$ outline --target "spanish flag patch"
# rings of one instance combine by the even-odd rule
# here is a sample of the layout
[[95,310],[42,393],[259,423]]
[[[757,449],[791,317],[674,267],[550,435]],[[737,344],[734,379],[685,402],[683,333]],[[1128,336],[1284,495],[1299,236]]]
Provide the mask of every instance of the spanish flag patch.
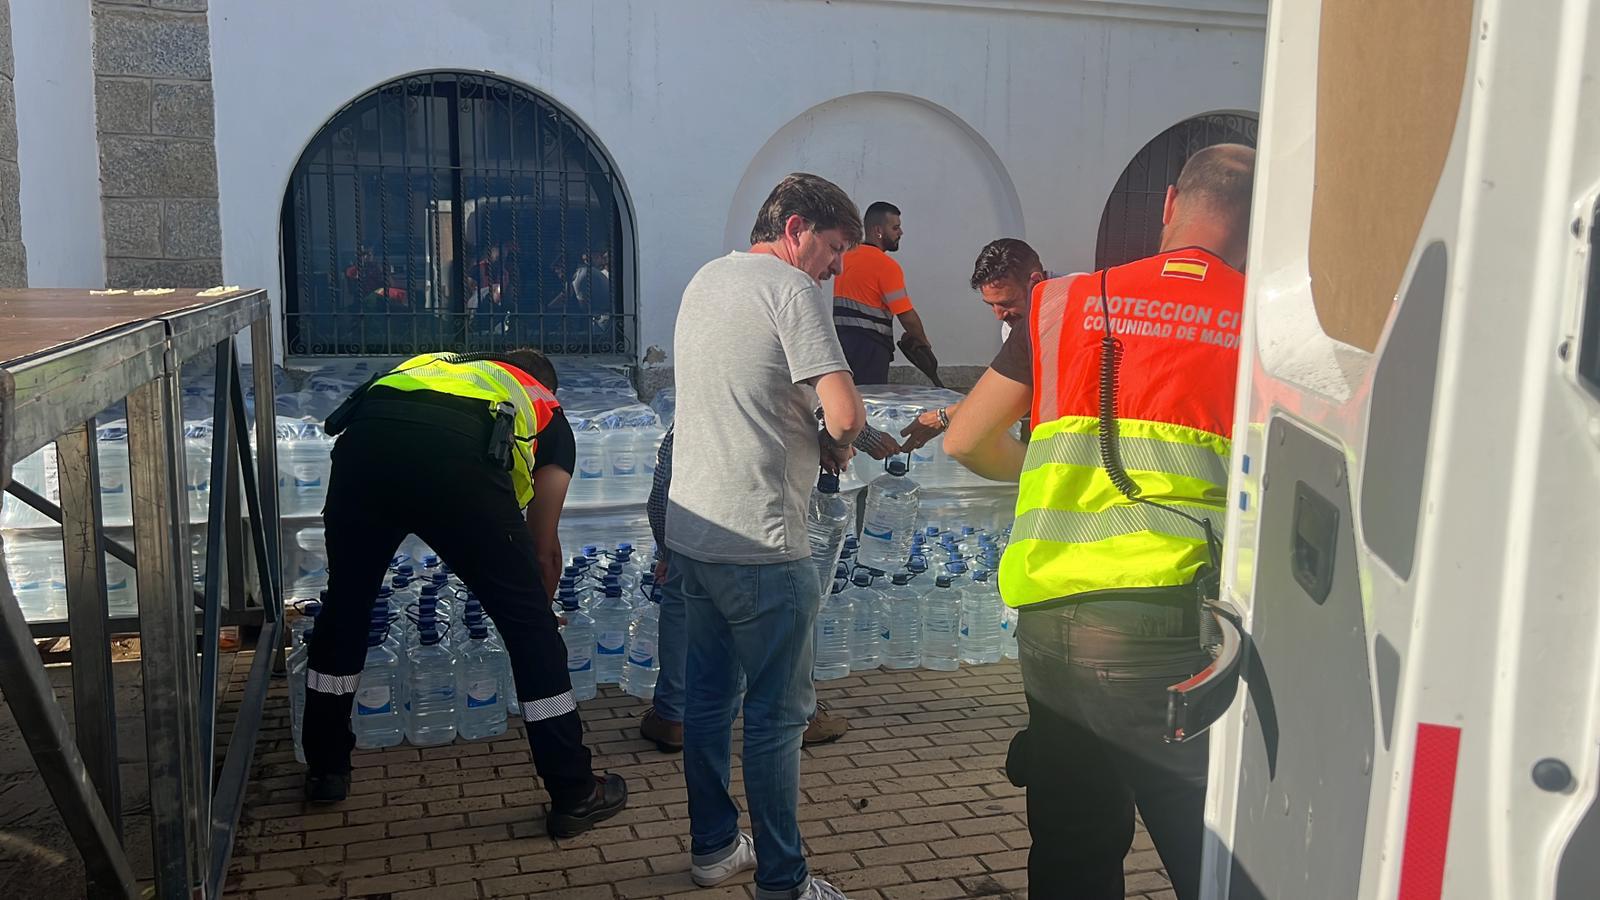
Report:
[[1206,261],[1200,259],[1175,257],[1167,260],[1164,264],[1161,274],[1164,277],[1176,277],[1203,281],[1206,276],[1208,265]]

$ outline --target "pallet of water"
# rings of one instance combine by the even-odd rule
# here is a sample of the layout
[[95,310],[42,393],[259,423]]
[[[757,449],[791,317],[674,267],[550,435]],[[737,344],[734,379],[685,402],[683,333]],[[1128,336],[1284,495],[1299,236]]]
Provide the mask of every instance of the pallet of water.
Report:
[[[410,538],[404,546],[421,554],[397,553],[374,602],[367,630],[367,652],[355,691],[350,723],[358,748],[373,749],[408,743],[418,747],[489,738],[505,733],[507,717],[521,714],[507,646],[490,613],[441,559]],[[651,700],[659,669],[659,590],[653,575],[652,555],[623,542],[607,549],[587,544],[561,577],[555,599],[575,700],[593,700],[599,683],[615,684],[630,695]],[[302,727],[310,640],[322,603],[316,599],[295,601],[289,662],[292,731],[297,757],[303,760]]]
[[[823,598],[815,627],[816,657],[813,678],[827,681],[874,668],[952,671],[962,664],[981,665],[1017,658],[1016,612],[1001,601],[995,572],[1010,530],[991,533],[968,525],[947,529],[934,524],[914,533],[906,543],[906,552],[890,567],[874,556],[869,563],[860,556],[866,542],[847,535],[835,556],[838,561]],[[821,563],[828,551],[813,543],[814,561]]]

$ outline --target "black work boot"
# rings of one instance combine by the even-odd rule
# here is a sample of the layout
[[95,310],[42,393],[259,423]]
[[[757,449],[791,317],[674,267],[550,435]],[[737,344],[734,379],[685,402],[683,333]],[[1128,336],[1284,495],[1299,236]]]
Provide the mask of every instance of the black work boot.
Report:
[[622,776],[613,773],[595,777],[596,786],[591,796],[577,806],[562,810],[551,809],[547,823],[547,832],[551,837],[560,838],[574,837],[590,829],[600,822],[615,815],[625,808],[627,803],[627,786]]
[[346,799],[351,782],[351,776],[348,772],[340,773],[316,773],[308,771],[305,780],[305,797],[308,802],[321,805],[337,803]]

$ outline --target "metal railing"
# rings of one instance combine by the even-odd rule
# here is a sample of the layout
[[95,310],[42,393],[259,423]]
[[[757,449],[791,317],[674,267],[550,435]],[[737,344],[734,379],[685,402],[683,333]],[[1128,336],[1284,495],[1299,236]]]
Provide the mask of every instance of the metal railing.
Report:
[[[13,482],[5,490],[61,524],[64,543],[75,733],[55,701],[29,627],[0,566],[0,688],[84,863],[91,897],[137,897],[140,893],[124,848],[110,646],[111,631],[135,624],[140,644],[155,897],[220,897],[275,656],[281,651],[282,626],[276,490],[277,478],[274,440],[266,439],[252,455],[235,334],[249,326],[254,359],[271,360],[270,311],[265,293],[250,291],[164,313],[22,359],[0,362],[0,484],[9,481],[11,463],[54,440],[62,501],[59,506]],[[210,353],[215,361],[215,399],[204,589],[197,596],[190,579],[184,448],[178,387],[181,363]],[[131,549],[106,538],[100,499],[94,415],[126,397],[134,544]],[[216,766],[220,629],[226,614],[243,614],[252,570],[261,626],[233,731]],[[106,553],[136,568],[139,617],[133,623],[109,620],[104,569]],[[274,406],[256,403],[254,433],[273,435]],[[271,365],[254,366],[256,397],[273,397]]]

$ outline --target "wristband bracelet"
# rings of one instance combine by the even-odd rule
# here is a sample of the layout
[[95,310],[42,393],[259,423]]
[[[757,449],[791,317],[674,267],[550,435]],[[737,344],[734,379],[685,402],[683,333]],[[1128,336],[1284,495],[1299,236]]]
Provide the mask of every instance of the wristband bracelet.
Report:
[[947,408],[942,407],[937,410],[937,416],[942,430],[947,430],[950,423],[947,411]]

